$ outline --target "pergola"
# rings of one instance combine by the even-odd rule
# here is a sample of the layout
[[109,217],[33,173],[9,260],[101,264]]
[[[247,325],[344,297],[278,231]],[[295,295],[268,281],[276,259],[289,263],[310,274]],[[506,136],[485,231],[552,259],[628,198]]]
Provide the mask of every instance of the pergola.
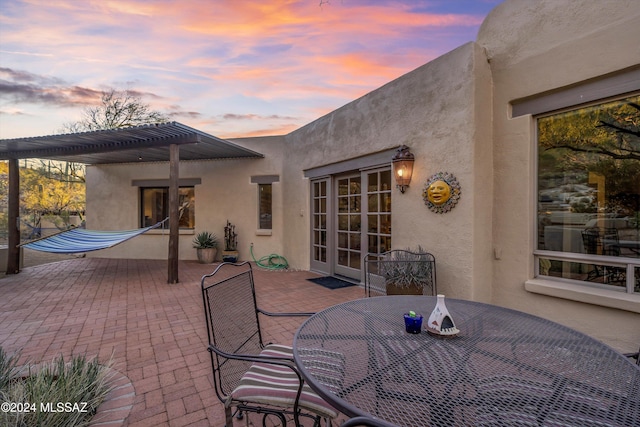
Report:
[[58,135],[0,140],[0,160],[9,160],[8,247],[7,274],[15,274],[19,272],[19,167],[18,163],[19,159],[40,158],[81,163],[89,165],[125,163],[158,162],[169,162],[169,234],[168,257],[168,283],[178,283],[179,215],[178,197],[179,167],[180,160],[199,160],[231,158],[263,158],[261,154],[176,122],[171,122],[120,129]]

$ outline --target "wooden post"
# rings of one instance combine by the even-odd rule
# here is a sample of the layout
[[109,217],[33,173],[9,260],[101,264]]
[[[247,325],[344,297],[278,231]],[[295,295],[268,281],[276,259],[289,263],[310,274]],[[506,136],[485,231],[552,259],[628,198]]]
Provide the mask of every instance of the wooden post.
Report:
[[17,246],[20,244],[19,221],[19,164],[18,159],[9,159],[8,164],[9,173],[8,194],[8,236],[7,267],[6,274],[15,274],[19,273],[20,265],[20,248]]
[[174,284],[179,282],[178,274],[179,264],[179,205],[178,207],[179,199],[179,144],[171,144],[169,148],[170,152],[169,189],[169,236],[168,259],[168,284]]

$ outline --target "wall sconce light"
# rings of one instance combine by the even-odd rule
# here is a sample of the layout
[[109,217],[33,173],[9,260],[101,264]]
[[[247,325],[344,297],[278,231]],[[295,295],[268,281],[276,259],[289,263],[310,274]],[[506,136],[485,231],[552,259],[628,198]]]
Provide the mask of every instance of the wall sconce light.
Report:
[[414,161],[414,156],[406,145],[401,145],[392,159],[393,168],[397,186],[401,193],[404,193],[406,188],[409,186],[411,180]]

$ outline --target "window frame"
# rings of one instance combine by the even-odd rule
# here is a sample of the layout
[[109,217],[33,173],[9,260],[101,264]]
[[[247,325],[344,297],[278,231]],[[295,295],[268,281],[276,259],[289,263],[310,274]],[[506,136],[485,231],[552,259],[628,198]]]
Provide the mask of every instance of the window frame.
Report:
[[[634,292],[636,274],[640,276],[640,258],[621,257],[602,255],[596,255],[540,249],[539,244],[540,223],[539,218],[539,156],[540,152],[538,119],[543,118],[581,109],[604,104],[631,97],[640,95],[640,87],[638,90],[606,97],[538,114],[531,115],[534,139],[533,144],[533,153],[535,164],[533,176],[533,199],[534,219],[532,240],[533,244],[532,254],[534,259],[533,272],[534,278],[525,282],[525,289],[530,292],[537,293],[640,313],[640,292]],[[540,263],[540,259],[545,259],[588,264],[602,264],[626,269],[626,286],[617,286],[542,274]]]

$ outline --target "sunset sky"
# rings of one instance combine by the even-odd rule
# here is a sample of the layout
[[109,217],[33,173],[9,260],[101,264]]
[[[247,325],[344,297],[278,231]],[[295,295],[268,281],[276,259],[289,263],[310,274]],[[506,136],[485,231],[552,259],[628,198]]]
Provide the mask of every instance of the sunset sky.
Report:
[[0,138],[38,136],[60,133],[63,124],[79,120],[84,108],[98,103],[101,91],[111,88],[135,91],[154,109],[169,115],[174,120],[222,138],[284,134],[302,126],[441,55],[475,39],[482,20],[502,0],[323,0],[142,0],[0,0]]

